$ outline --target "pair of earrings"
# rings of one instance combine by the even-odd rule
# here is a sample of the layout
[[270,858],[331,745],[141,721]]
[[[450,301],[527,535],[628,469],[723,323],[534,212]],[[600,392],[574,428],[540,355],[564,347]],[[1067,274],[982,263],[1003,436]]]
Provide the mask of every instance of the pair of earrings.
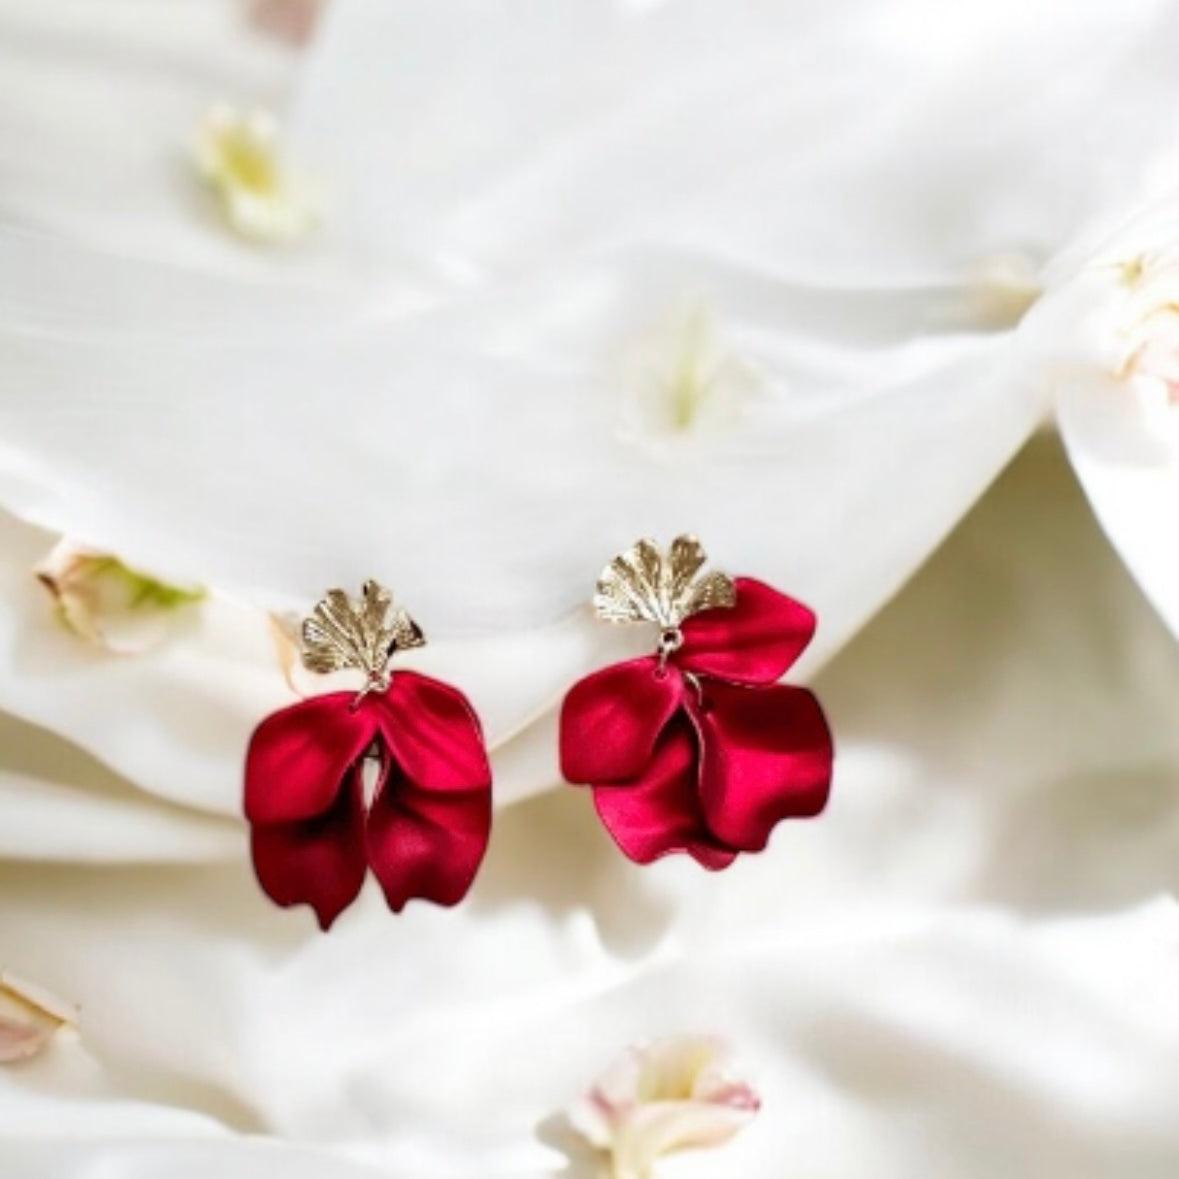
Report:
[[[659,630],[653,654],[602,669],[575,684],[562,701],[559,762],[568,783],[590,785],[600,819],[625,855],[644,865],[671,852],[686,852],[709,870],[723,869],[740,853],[763,850],[778,821],[821,813],[828,797],[833,757],[831,734],[818,701],[807,689],[777,683],[810,642],[817,620],[808,608],[759,581],[702,571],[707,557],[697,539],[681,535],[665,553],[647,539],[612,560],[598,581],[593,607],[607,623],[650,623]],[[453,906],[467,894],[487,849],[492,819],[491,771],[478,719],[466,697],[453,687],[409,670],[389,671],[392,654],[425,644],[423,633],[386,590],[368,581],[358,602],[332,589],[302,626],[304,666],[319,674],[354,668],[365,675],[360,689],[313,697],[268,716],[251,737],[245,769],[245,814],[251,825],[254,869],[264,891],[280,906],[309,903],[325,931],[358,894],[370,867],[394,912],[415,897]]]

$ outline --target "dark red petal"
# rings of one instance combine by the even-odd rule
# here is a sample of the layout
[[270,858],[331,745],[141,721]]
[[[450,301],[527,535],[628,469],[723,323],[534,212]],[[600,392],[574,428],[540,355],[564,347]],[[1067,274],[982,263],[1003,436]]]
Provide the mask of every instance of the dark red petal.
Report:
[[374,795],[367,826],[368,859],[392,909],[399,911],[414,897],[453,906],[467,893],[483,858],[489,838],[492,812],[491,773],[478,721],[464,695],[450,686],[411,672],[396,672],[389,690],[381,700],[381,724],[390,762],[387,777]]
[[303,820],[322,814],[330,808],[350,767],[362,756],[378,728],[367,699],[362,707],[352,712],[355,693],[341,692],[311,698],[275,713],[263,720],[252,734],[246,758],[244,802],[246,817],[253,823],[271,824]]
[[398,913],[411,898],[422,898],[447,907],[460,901],[468,892],[485,853],[490,834],[492,805],[490,785],[464,790],[424,790],[409,779],[395,763],[371,805],[366,833],[369,864],[380,883],[390,907]]
[[466,697],[451,685],[408,671],[397,671],[386,694],[374,698],[386,744],[405,776],[423,791],[466,791],[491,788],[491,773],[479,723]]
[[658,675],[657,662],[652,656],[607,667],[577,682],[564,698],[560,720],[560,756],[562,772],[569,783],[595,784],[636,778],[650,761],[659,736],[679,707],[683,694],[683,679],[672,669]]
[[742,851],[763,850],[776,823],[786,818],[815,816],[823,810],[829,794],[833,757],[832,737],[817,700],[808,690],[786,685],[757,689],[740,687],[713,681],[706,684],[704,705],[689,704],[699,729],[702,746],[700,793],[706,823],[719,840]]
[[360,892],[367,869],[364,839],[364,821],[361,790],[361,767],[356,764],[347,775],[348,780],[326,813],[302,821],[255,826],[252,831],[252,850],[255,873],[262,888],[278,905],[285,907],[306,902],[315,910],[321,928],[326,930]]
[[734,607],[709,610],[686,620],[682,627],[684,642],[675,660],[683,669],[732,681],[757,684],[770,684],[779,679],[805,650],[814,634],[816,623],[815,615],[805,606],[759,581],[739,577],[735,582],[737,593]]
[[672,852],[686,852],[707,868],[717,870],[730,865],[735,853],[717,842],[705,824],[698,791],[697,740],[689,720],[681,714],[666,727],[657,744],[653,756],[639,777],[627,783],[596,786],[593,792],[598,815],[622,851],[633,861],[646,864]]

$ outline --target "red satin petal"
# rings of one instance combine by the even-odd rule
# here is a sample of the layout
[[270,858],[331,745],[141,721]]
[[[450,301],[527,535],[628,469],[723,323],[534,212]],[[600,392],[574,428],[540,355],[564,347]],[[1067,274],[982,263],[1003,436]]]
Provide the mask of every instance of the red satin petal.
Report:
[[564,698],[560,720],[560,758],[563,775],[568,782],[587,784],[614,782],[636,778],[650,761],[659,736],[679,707],[683,696],[683,680],[672,668],[660,676],[655,658],[646,657],[605,668],[577,682]]
[[273,901],[284,907],[305,903],[315,910],[320,927],[326,931],[360,891],[367,871],[360,766],[355,764],[344,787],[326,812],[304,821],[255,826],[252,831],[252,851],[255,873],[262,888]]
[[413,897],[429,900],[446,907],[461,901],[471,886],[486,851],[492,819],[491,788],[428,790],[415,785],[395,763],[371,806],[366,832],[369,864],[380,883],[390,908],[398,913]]
[[740,683],[771,684],[782,676],[808,646],[815,630],[816,617],[807,607],[759,581],[739,577],[735,582],[737,593],[735,606],[706,611],[685,621],[682,627],[684,642],[676,657],[677,664],[683,669]]
[[379,727],[368,700],[355,712],[351,707],[356,694],[344,691],[311,698],[275,713],[263,720],[252,735],[246,758],[244,804],[246,817],[253,823],[272,824],[308,819],[328,811],[350,766],[362,756]]
[[788,817],[812,817],[823,810],[829,794],[833,757],[832,737],[818,702],[807,689],[783,685],[755,690],[713,681],[706,684],[704,706],[690,704],[702,741],[700,797],[707,825],[720,841],[742,851],[763,850],[776,823]]
[[398,671],[384,696],[372,697],[387,745],[406,777],[421,789],[433,791],[465,791],[491,788],[491,773],[479,723],[466,697],[451,685],[408,671]]
[[382,729],[391,762],[387,778],[375,794],[367,823],[368,860],[393,911],[400,911],[409,900],[417,897],[448,906],[459,902],[469,890],[484,855],[489,838],[492,812],[491,773],[478,721],[464,695],[448,685],[411,672],[398,671],[380,703]]
[[672,852],[686,852],[707,868],[717,870],[729,865],[736,854],[719,843],[706,827],[698,793],[697,740],[690,721],[682,714],[665,727],[649,763],[638,778],[626,783],[596,786],[593,792],[596,809],[602,821],[624,854],[637,863],[646,864]]

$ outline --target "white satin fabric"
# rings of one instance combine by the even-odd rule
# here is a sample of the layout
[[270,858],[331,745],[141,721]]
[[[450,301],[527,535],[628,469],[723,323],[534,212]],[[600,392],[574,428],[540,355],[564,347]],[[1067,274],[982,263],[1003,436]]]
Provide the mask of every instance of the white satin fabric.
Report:
[[[46,1056],[0,1073],[0,1175],[54,1179],[453,1179],[593,1173],[556,1115],[628,1041],[682,1030],[725,1035],[765,1099],[760,1118],[720,1154],[669,1160],[667,1176],[1171,1179],[1179,1170],[1178,649],[1100,534],[1056,439],[1041,434],[893,603],[882,610],[1057,401],[1070,453],[1115,542],[1172,626],[1170,467],[1110,492],[1086,353],[1088,224],[1115,225],[1169,168],[1172,14],[1164,3],[802,3],[337,0],[306,65],[247,31],[241,6],[224,0],[0,0],[0,965],[81,1003],[80,1025]],[[585,794],[556,786],[554,705],[567,684],[641,640],[594,624],[582,604],[604,559],[645,530],[666,534],[698,530],[722,567],[772,580],[818,607],[823,626],[805,667],[830,712],[840,753],[830,813],[780,830],[768,852],[712,877],[691,864],[627,865],[600,830]],[[291,699],[266,615],[370,574],[391,580],[433,640],[414,662],[470,692],[493,744],[499,811],[486,869],[462,909],[389,915],[370,890],[325,939],[306,912],[274,910],[253,884],[238,803],[241,755],[252,723]],[[188,182],[182,145],[204,106],[219,99],[285,104],[295,151],[327,183],[333,213],[320,240],[277,254],[231,241]],[[618,351],[684,296],[708,299],[729,344],[767,380],[748,415],[678,451],[619,440],[613,382]],[[61,633],[29,571],[62,531],[213,588],[197,622],[139,658],[103,656]],[[978,265],[1016,251],[1048,292],[1029,316],[998,314]]]
[[138,798],[43,732],[8,729],[4,749],[21,751],[21,776],[59,782],[4,813],[0,942],[11,965],[81,1003],[79,1034],[29,1066],[0,1072],[0,1173],[74,1179],[163,1179],[186,1175],[360,1177],[556,1175],[566,1164],[567,1137],[554,1117],[617,1048],[639,1037],[704,1028],[729,1038],[766,1101],[753,1127],[718,1154],[670,1161],[667,1175],[729,1174],[778,1179],[784,1168],[836,1177],[984,1176],[1167,1179],[1179,1163],[1174,1101],[1179,1089],[1179,911],[1175,906],[1179,741],[1170,719],[1179,680],[1179,653],[1098,534],[1054,440],[1034,444],[899,599],[817,679],[841,743],[835,795],[824,819],[780,830],[768,852],[716,877],[679,862],[639,870],[623,861],[598,827],[587,796],[570,788],[500,811],[489,860],[467,904],[453,913],[418,907],[393,920],[370,890],[326,939],[306,915],[272,910],[250,878],[243,830]]

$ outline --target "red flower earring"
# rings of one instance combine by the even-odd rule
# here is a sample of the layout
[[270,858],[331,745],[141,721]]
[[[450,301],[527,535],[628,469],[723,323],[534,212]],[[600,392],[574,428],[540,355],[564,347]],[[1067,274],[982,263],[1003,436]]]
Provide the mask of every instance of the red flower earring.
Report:
[[698,577],[707,555],[694,537],[680,536],[665,555],[648,539],[612,560],[598,582],[594,603],[598,617],[610,622],[649,622],[661,628],[655,654],[608,667],[578,682],[565,697],[561,713],[560,752],[563,774],[570,783],[591,785],[598,815],[622,851],[635,862],[648,863],[671,852],[686,852],[708,869],[726,868],[738,853],[763,850],[775,825],[785,818],[817,816],[829,795],[833,756],[832,737],[817,699],[806,689],[776,683],[809,644],[817,620],[808,608],[758,581],[713,572]]
[[[467,699],[453,687],[410,671],[389,672],[388,661],[395,651],[424,645],[422,632],[385,590],[370,580],[356,603],[341,590],[331,590],[302,626],[303,663],[319,674],[353,667],[366,673],[363,688],[310,698],[266,717],[251,737],[245,769],[245,814],[251,825],[253,865],[262,889],[280,906],[309,903],[325,931],[358,894],[370,866],[394,912],[416,897],[449,906],[465,897],[485,853],[491,826],[491,774],[478,721]],[[376,761],[371,802],[366,799],[365,761]]]

